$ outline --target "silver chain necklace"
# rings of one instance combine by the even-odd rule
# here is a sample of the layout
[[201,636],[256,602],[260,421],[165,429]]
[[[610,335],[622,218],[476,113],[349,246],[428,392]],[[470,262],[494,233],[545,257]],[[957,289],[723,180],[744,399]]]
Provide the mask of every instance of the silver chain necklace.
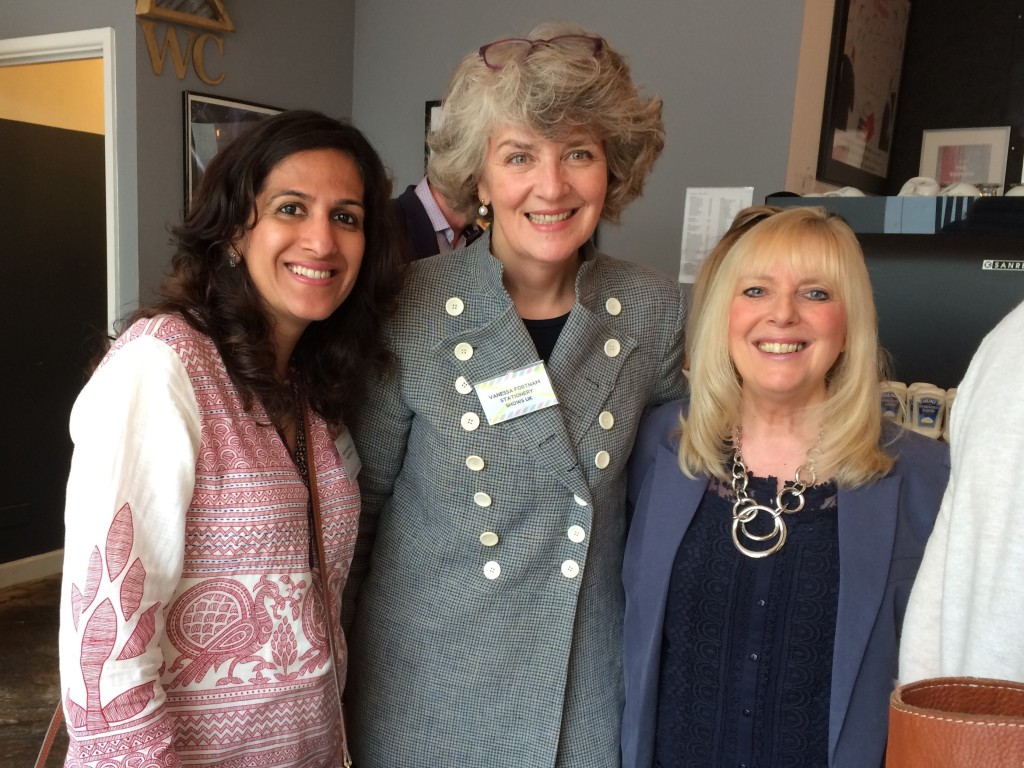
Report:
[[[793,484],[785,486],[777,496],[774,508],[760,504],[751,496],[747,494],[748,476],[741,455],[741,432],[737,428],[732,470],[731,488],[735,496],[732,512],[732,538],[735,546],[741,554],[756,559],[767,557],[781,549],[787,540],[787,527],[782,514],[794,514],[801,511],[805,504],[804,493],[807,487],[816,483],[816,476],[814,468],[822,437],[820,433],[816,444],[808,453],[804,463],[795,471]],[[762,535],[751,532],[748,527],[762,512],[772,516],[773,527],[772,532]],[[745,545],[744,541],[757,542],[770,542],[765,549],[752,549]],[[801,481],[801,471],[809,475],[809,482]],[[785,505],[790,498],[794,506]]]

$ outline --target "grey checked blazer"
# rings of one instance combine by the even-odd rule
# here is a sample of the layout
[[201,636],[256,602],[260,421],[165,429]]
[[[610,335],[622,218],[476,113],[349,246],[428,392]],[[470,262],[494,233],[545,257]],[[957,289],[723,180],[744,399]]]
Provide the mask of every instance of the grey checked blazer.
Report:
[[[625,536],[625,468],[644,406],[679,395],[684,306],[679,285],[651,271],[601,255],[588,245],[576,282],[576,301],[547,366],[560,405],[489,426],[475,392],[462,382],[475,383],[536,362],[538,354],[502,283],[502,264],[489,253],[488,235],[468,248],[414,263],[387,335],[399,362],[397,373],[372,385],[367,406],[352,427],[362,464],[363,515],[348,597],[357,599],[351,634],[347,700],[354,757],[359,768],[450,767],[617,768],[622,703],[622,621],[624,601],[620,577]],[[453,351],[461,341],[472,345],[473,355],[462,361]],[[463,310],[450,313],[446,307],[450,298],[460,298]],[[466,413],[477,415],[480,426],[467,430]],[[488,507],[474,500],[479,491],[489,495]],[[607,451],[608,466],[595,457]]]

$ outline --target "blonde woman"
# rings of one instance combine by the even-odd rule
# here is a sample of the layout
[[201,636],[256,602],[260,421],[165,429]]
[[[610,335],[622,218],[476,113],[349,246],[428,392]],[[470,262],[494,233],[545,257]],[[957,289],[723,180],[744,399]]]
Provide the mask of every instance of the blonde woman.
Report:
[[707,292],[691,345],[690,399],[655,408],[641,427],[629,474],[629,502],[634,510],[624,563],[626,700],[623,729],[623,764],[629,768],[761,765],[881,767],[886,740],[888,698],[896,672],[900,628],[907,598],[949,474],[946,445],[881,422],[876,321],[868,275],[856,237],[845,223],[821,209],[799,208],[777,213],[752,227],[728,252]]

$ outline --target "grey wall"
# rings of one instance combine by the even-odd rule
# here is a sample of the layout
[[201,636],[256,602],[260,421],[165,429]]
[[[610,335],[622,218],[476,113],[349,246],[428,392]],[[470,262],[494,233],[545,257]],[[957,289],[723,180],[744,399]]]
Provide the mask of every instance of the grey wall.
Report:
[[450,72],[465,53],[503,35],[525,35],[535,24],[547,20],[573,20],[604,36],[630,59],[635,80],[663,98],[667,146],[646,187],[645,196],[628,209],[619,228],[602,224],[601,245],[607,252],[677,274],[685,188],[689,186],[754,186],[754,202],[784,187],[805,0],[758,2],[747,0],[636,0],[612,3],[595,0],[522,0],[506,4],[443,0],[423,4],[400,0],[356,0],[353,116],[381,152],[400,185],[416,182],[422,173],[424,101],[442,97]]

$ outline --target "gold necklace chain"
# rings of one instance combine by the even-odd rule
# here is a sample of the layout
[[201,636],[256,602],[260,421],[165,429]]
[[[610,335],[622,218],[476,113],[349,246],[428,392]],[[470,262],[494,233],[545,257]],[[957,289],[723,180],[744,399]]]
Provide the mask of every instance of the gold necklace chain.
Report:
[[[822,432],[813,448],[809,450],[803,464],[795,471],[793,484],[785,486],[777,496],[774,508],[759,503],[747,493],[748,477],[746,468],[741,455],[741,431],[737,429],[735,438],[731,485],[735,498],[732,511],[732,537],[734,545],[741,554],[756,559],[767,557],[781,549],[787,538],[787,527],[782,514],[794,514],[802,510],[805,504],[804,492],[809,485],[816,483],[815,460],[820,448]],[[763,535],[751,532],[748,527],[761,513],[768,513],[774,522],[772,532]],[[745,545],[744,541],[757,542],[770,542],[765,549],[753,549]],[[801,471],[809,475],[809,483],[801,481]],[[793,506],[786,506],[787,499],[792,499]]]

